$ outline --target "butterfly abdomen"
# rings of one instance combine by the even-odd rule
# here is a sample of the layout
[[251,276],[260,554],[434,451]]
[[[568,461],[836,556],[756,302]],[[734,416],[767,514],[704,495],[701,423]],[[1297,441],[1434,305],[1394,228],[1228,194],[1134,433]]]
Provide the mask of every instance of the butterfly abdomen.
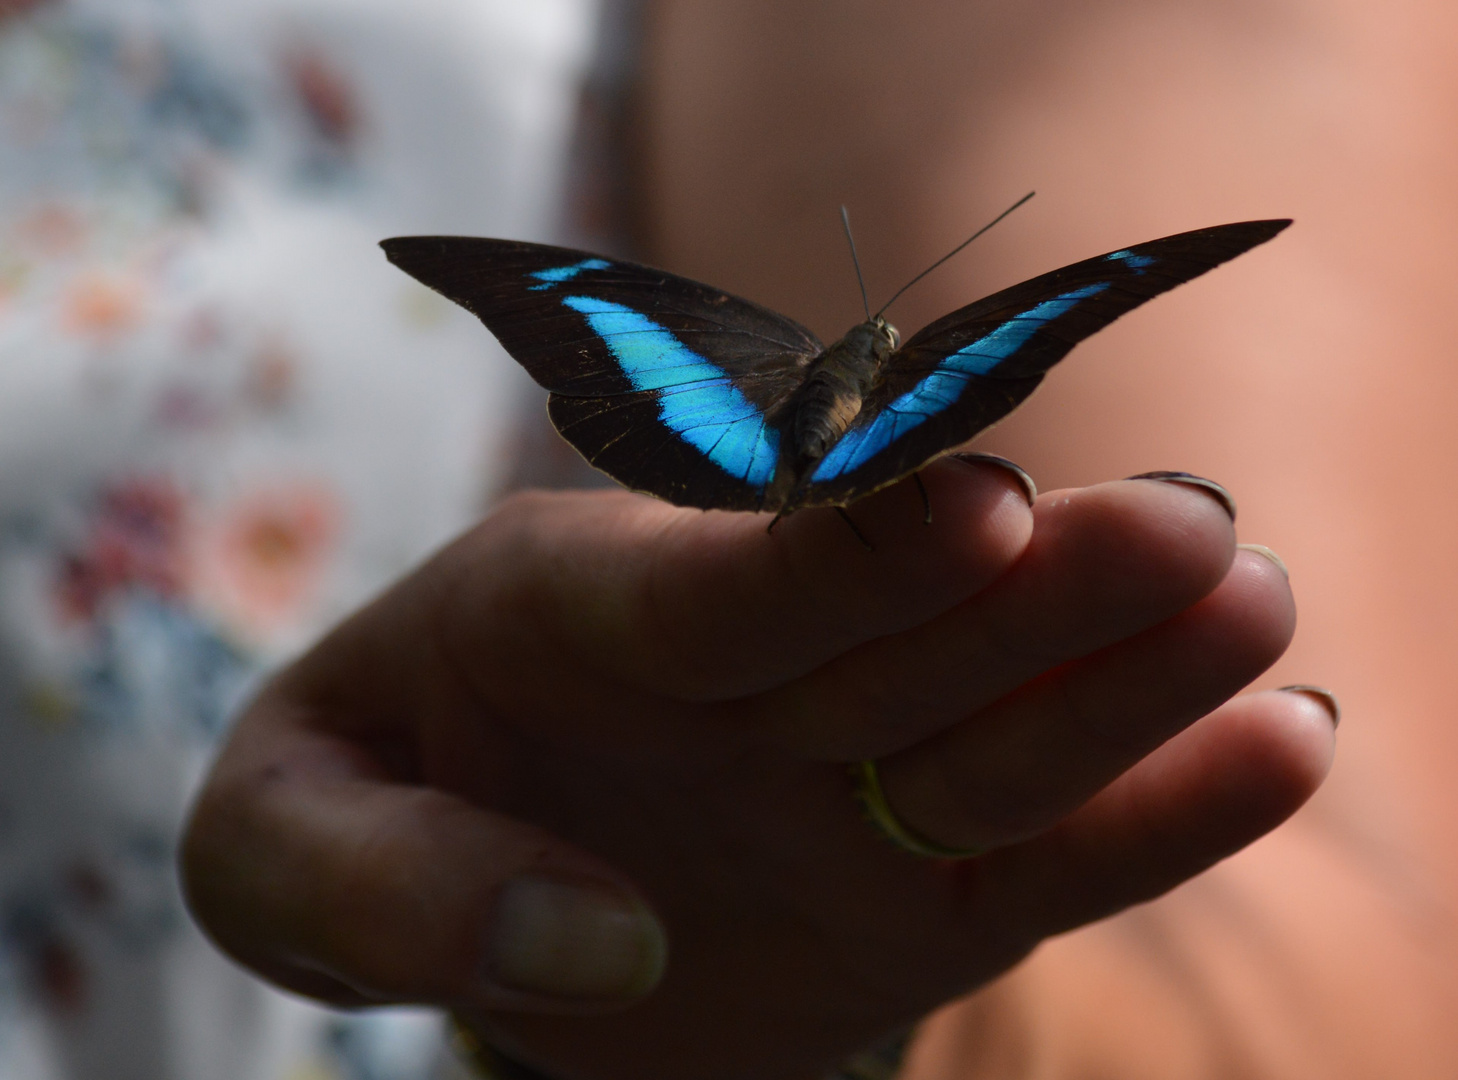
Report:
[[819,460],[844,433],[859,414],[869,385],[855,369],[833,366],[817,371],[806,384],[796,404],[793,431],[793,456],[801,464]]
[[879,379],[882,366],[894,347],[894,329],[888,334],[872,321],[856,326],[818,358],[811,373],[790,404],[793,410],[792,447],[796,465],[802,467],[820,460],[845,433],[860,413],[865,397]]

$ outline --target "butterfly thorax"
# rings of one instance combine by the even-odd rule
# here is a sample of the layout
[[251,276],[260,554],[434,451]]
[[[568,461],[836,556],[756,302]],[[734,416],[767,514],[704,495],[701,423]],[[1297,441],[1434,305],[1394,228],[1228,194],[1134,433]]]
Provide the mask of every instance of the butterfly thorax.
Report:
[[841,339],[821,354],[793,401],[792,447],[795,464],[800,467],[819,461],[846,432],[859,414],[865,397],[878,381],[884,364],[898,344],[899,337],[894,327],[879,317],[854,327]]

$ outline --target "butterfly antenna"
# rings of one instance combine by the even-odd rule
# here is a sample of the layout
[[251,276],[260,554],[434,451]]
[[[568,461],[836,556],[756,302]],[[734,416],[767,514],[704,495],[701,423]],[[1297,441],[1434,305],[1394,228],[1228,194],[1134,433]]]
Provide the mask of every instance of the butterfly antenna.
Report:
[[862,274],[850,225],[847,208],[842,204],[840,210],[844,231],[849,244],[863,301],[867,322],[871,321],[871,317],[866,289]]
[[897,299],[914,285],[957,254],[975,240],[1031,199],[1036,192],[1030,191],[986,225],[975,232],[966,240],[915,277],[893,295],[877,313],[877,317],[881,316]]

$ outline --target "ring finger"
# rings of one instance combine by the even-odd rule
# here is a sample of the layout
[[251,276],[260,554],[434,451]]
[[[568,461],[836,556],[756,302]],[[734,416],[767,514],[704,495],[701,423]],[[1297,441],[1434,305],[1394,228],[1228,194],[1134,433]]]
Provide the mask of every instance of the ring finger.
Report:
[[978,849],[1007,844],[1040,832],[1087,800],[1160,744],[1235,694],[1281,656],[1294,630],[1295,608],[1284,573],[1266,558],[1242,550],[1225,581],[1211,595],[1169,621],[1090,656],[1057,669],[936,736],[878,763],[883,791],[899,819],[915,833],[946,847]]

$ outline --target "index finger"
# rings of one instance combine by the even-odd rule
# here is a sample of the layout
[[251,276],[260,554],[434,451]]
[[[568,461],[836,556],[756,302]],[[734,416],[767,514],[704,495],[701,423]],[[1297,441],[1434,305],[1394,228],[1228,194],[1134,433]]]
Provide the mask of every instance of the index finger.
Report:
[[689,701],[726,700],[766,689],[800,676],[856,644],[923,623],[976,593],[1015,561],[1030,539],[1032,519],[1021,485],[1007,469],[952,461],[935,464],[922,473],[934,515],[928,525],[916,487],[904,482],[854,504],[854,520],[875,547],[870,551],[829,511],[805,511],[783,521],[769,535],[766,516],[685,510],[624,493],[534,494],[516,497],[446,553],[454,633],[498,660],[537,665],[544,656],[577,661],[616,683]]

